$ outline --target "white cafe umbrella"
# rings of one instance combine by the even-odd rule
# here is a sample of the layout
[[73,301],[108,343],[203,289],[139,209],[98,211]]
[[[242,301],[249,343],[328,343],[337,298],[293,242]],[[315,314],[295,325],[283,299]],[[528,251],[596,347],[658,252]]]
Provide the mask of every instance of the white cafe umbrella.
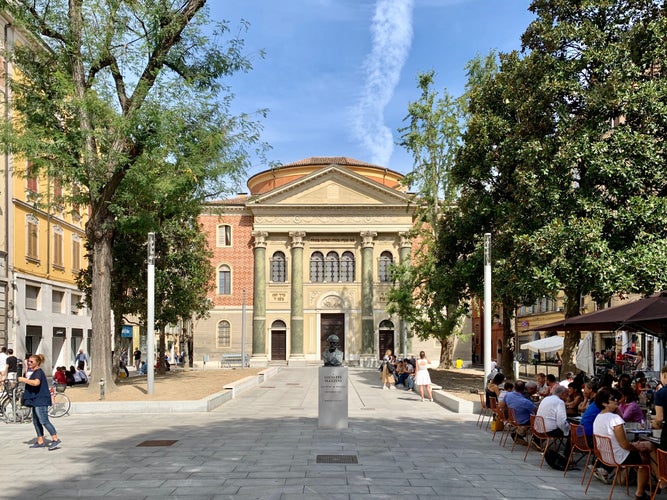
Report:
[[549,353],[558,351],[563,349],[563,337],[558,335],[548,337],[536,340],[519,345],[521,349],[526,349],[536,353]]
[[578,348],[575,359],[575,363],[578,368],[590,375],[594,374],[594,365],[592,339],[590,331],[580,342]]

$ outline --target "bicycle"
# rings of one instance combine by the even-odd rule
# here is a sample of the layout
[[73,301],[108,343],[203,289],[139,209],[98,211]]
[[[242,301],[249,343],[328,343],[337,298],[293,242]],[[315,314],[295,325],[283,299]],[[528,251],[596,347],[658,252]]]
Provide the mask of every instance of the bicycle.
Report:
[[52,400],[52,404],[49,408],[49,416],[56,418],[62,417],[68,413],[71,407],[71,401],[68,396],[64,392],[67,387],[60,384],[58,384],[50,388],[50,391]]
[[32,409],[23,405],[22,400],[24,389],[17,381],[8,379],[4,381],[2,394],[0,396],[0,412],[6,423],[21,423],[26,421],[31,417]]

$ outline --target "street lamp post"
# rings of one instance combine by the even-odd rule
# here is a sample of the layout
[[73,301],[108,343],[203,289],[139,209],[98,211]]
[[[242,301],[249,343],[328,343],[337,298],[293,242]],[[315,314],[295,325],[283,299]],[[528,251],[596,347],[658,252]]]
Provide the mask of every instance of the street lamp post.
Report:
[[147,394],[153,394],[154,386],[154,366],[155,362],[154,349],[154,293],[155,279],[154,275],[155,269],[155,233],[151,232],[148,235],[148,268],[147,291],[147,333]]

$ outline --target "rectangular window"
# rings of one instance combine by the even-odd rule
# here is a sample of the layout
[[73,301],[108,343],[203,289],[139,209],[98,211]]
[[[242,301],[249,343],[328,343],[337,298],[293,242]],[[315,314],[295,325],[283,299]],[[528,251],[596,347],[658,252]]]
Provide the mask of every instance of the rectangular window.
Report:
[[39,258],[38,251],[38,224],[34,221],[28,220],[26,224],[27,230],[27,241],[26,256],[30,259],[36,260]]
[[80,305],[82,299],[81,295],[76,294],[72,294],[71,297],[70,311],[72,315],[79,315],[81,314],[81,310],[79,307],[79,303]]
[[80,241],[76,240],[72,240],[72,272],[76,274],[80,271],[80,261],[81,257],[80,252]]
[[55,290],[52,290],[52,313],[62,314],[62,307],[64,296],[64,292]]
[[219,225],[217,228],[217,246],[220,247],[231,246],[231,226],[227,225]]
[[30,285],[26,285],[25,308],[31,310],[38,310],[39,299],[40,287]]
[[63,255],[63,233],[56,231],[53,235],[53,266],[62,269],[64,268]]
[[31,161],[29,161],[26,166],[27,186],[28,193],[32,193],[36,194],[38,191],[38,182],[36,173]]

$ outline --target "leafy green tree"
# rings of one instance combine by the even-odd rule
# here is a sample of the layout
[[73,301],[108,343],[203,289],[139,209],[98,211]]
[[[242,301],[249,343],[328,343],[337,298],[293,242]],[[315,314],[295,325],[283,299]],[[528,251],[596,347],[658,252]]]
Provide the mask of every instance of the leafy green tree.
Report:
[[[666,153],[664,143],[667,121],[667,82],[664,65],[667,47],[667,10],[662,2],[630,0],[569,2],[562,0],[535,0],[530,8],[538,17],[523,34],[522,42],[528,52],[523,79],[533,81],[534,94],[549,89],[543,107],[550,117],[552,131],[536,144],[540,147],[549,144],[551,159],[548,165],[535,162],[532,169],[532,196],[540,202],[531,204],[544,221],[540,228],[520,238],[519,242],[525,252],[533,257],[532,276],[555,292],[561,291],[566,295],[566,317],[579,314],[580,296],[590,294],[597,302],[603,302],[616,292],[651,293],[667,284],[667,197]],[[563,369],[574,368],[574,354],[579,337],[578,332],[566,332]]]
[[409,262],[403,262],[394,268],[395,284],[389,294],[389,312],[396,313],[405,321],[409,322],[414,333],[421,339],[436,338],[441,344],[439,364],[450,368],[456,339],[461,333],[461,325],[465,306],[460,303],[460,289],[449,286],[446,279],[450,276],[438,270],[435,250],[438,246],[438,226],[445,204],[451,203],[455,194],[450,179],[450,171],[460,136],[461,104],[450,96],[446,91],[441,94],[433,90],[434,75],[433,71],[418,75],[418,85],[421,91],[421,99],[408,105],[407,126],[399,130],[402,139],[400,144],[413,155],[413,170],[406,174],[404,181],[415,191],[415,222],[410,235],[418,247]]
[[15,115],[10,143],[13,151],[31,158],[34,168],[75,187],[76,202],[91,207],[86,232],[90,253],[91,278],[93,379],[105,378],[113,390],[111,350],[111,292],[114,260],[113,245],[124,196],[131,196],[138,179],[158,179],[164,171],[168,179],[192,178],[218,182],[234,176],[248,163],[247,147],[258,141],[258,128],[247,116],[231,117],[228,110],[230,96],[223,84],[223,77],[251,68],[242,51],[243,40],[230,36],[226,23],[210,27],[204,0],[185,0],[178,3],[99,0],[44,1],[0,0],[0,7],[12,15],[17,26],[45,46],[47,50],[35,50],[35,46],[19,46],[9,55],[23,78],[12,81]]

